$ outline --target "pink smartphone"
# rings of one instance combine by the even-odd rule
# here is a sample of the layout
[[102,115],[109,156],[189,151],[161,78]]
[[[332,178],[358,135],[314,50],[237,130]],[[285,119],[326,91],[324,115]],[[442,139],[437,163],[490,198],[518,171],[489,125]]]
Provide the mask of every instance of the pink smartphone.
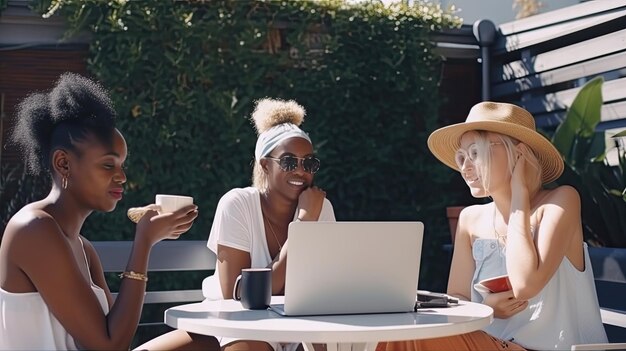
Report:
[[507,275],[498,276],[480,281],[479,283],[486,288],[492,293],[496,293],[510,290],[512,289]]

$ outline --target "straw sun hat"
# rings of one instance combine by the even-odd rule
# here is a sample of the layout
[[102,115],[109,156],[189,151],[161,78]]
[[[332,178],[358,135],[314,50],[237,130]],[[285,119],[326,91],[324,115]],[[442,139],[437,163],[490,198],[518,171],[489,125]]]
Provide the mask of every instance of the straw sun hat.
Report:
[[490,102],[482,102],[472,107],[465,122],[446,126],[434,131],[428,138],[428,147],[435,156],[446,165],[458,171],[459,169],[455,161],[455,155],[460,146],[460,139],[465,132],[478,130],[494,132],[509,136],[520,141],[532,149],[542,169],[542,180],[544,184],[556,180],[564,170],[564,163],[560,154],[550,141],[536,131],[533,116],[526,110],[513,104]]

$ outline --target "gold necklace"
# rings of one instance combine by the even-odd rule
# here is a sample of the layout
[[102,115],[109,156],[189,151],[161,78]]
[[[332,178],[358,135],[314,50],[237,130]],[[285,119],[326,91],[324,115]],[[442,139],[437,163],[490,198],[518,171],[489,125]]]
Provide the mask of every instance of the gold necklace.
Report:
[[[496,227],[496,213],[495,202],[494,205],[493,224],[493,228],[495,235],[495,237],[499,244],[500,244],[501,242],[502,246],[506,247],[507,240],[507,236],[508,234],[506,233],[502,235],[497,232]],[[529,227],[530,232],[532,237],[534,237],[535,232],[535,228],[536,227],[531,224]]]
[[270,230],[274,237],[276,241],[279,248],[279,253],[282,249],[282,246],[279,241],[271,223],[267,216],[263,212],[263,216],[267,222],[270,228]]
[[495,237],[499,244],[502,243],[502,245],[506,247],[506,243],[507,235],[505,234],[503,235],[499,234],[497,230],[496,229],[496,207],[494,202],[493,224],[493,228],[495,235]]

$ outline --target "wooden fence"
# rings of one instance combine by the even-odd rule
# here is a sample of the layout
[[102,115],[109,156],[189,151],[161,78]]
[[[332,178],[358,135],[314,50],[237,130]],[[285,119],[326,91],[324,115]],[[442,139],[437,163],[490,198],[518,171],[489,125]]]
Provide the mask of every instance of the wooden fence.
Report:
[[535,116],[537,126],[547,131],[553,130],[564,117],[566,109],[571,103],[582,85],[595,76],[604,76],[602,118],[597,131],[626,127],[626,0],[592,1],[501,25],[496,35],[496,40],[491,47],[490,86],[492,100],[515,103],[524,107]]

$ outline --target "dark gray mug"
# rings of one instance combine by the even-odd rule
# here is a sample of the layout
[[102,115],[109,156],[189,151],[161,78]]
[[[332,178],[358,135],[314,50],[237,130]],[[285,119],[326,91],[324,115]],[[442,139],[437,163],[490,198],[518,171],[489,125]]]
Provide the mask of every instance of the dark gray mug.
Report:
[[248,268],[246,269],[242,269],[241,275],[238,276],[235,282],[233,290],[233,299],[241,301],[243,307],[247,309],[266,309],[270,304],[272,294],[271,273],[271,268]]

